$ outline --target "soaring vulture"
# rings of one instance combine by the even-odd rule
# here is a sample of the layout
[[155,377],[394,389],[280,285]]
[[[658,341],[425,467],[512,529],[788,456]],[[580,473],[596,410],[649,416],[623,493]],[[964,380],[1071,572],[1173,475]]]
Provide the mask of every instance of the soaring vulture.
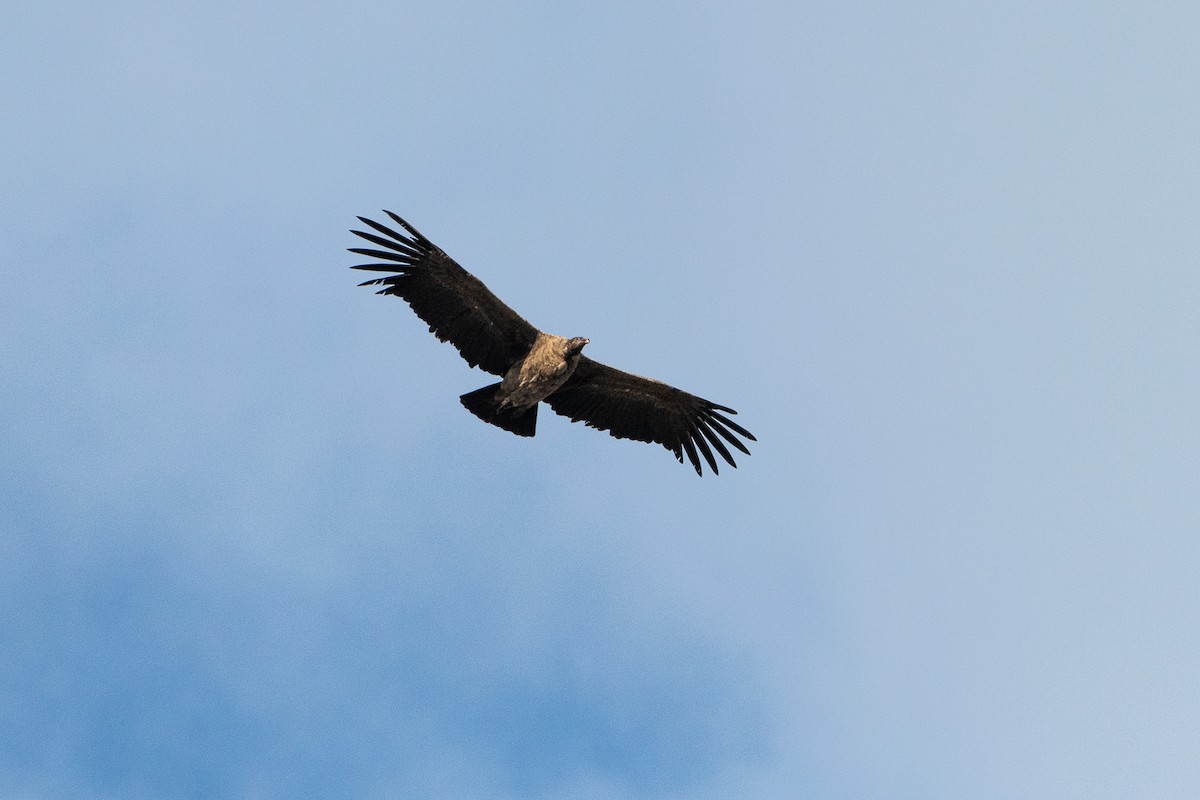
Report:
[[631,374],[590,359],[581,352],[589,339],[560,337],[540,331],[497,298],[487,287],[395,213],[384,211],[406,234],[364,217],[357,218],[375,232],[352,230],[358,237],[385,249],[349,248],[351,252],[384,262],[355,265],[354,269],[395,273],[359,284],[383,287],[376,293],[404,298],[439,340],[451,342],[470,365],[502,377],[501,381],[461,396],[461,403],[480,419],[521,436],[534,436],[539,401],[545,401],[555,412],[621,438],[661,444],[683,462],[685,453],[698,474],[702,474],[701,457],[718,474],[714,450],[732,466],[737,467],[726,443],[749,456],[749,451],[737,435],[753,441],[756,437],[726,416],[737,412],[655,380]]

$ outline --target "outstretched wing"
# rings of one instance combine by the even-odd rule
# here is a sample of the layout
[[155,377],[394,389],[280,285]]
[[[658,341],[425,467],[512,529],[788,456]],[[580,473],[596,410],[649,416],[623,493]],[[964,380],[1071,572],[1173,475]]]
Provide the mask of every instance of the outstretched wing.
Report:
[[749,451],[736,434],[755,442],[753,435],[721,413],[736,414],[732,409],[716,404],[663,383],[618,370],[583,356],[571,378],[545,401],[557,413],[609,433],[616,438],[627,438],[660,444],[670,450],[682,464],[685,453],[698,474],[702,474],[700,456],[707,462],[714,474],[718,473],[718,465],[713,453],[714,448],[732,467],[736,464],[725,442],[749,456]]
[[387,262],[355,265],[354,269],[396,273],[359,284],[383,286],[377,294],[394,295],[405,300],[439,340],[452,343],[470,365],[501,376],[517,361],[526,355],[536,339],[537,329],[500,300],[482,283],[396,214],[385,210],[386,214],[406,231],[408,236],[362,216],[357,218],[378,233],[353,230],[354,234],[385,249],[349,248],[351,252]]

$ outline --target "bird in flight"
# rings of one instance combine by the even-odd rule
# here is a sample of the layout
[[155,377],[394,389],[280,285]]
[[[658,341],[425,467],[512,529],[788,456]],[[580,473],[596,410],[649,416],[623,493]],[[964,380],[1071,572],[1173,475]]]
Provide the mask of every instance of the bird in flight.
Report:
[[379,286],[378,294],[394,295],[405,300],[439,340],[452,343],[469,365],[502,377],[500,381],[460,396],[461,403],[480,419],[520,436],[534,436],[539,402],[547,403],[556,413],[621,438],[661,444],[683,464],[685,454],[697,473],[702,474],[702,457],[714,474],[719,472],[714,450],[731,466],[737,467],[726,443],[749,456],[749,451],[738,435],[754,442],[754,435],[727,417],[735,411],[655,380],[628,373],[593,360],[582,354],[588,338],[566,338],[542,332],[503,303],[481,282],[395,213],[384,211],[404,233],[362,216],[357,218],[373,231],[352,230],[355,235],[383,249],[349,247],[350,252],[379,260],[351,268],[392,274],[362,282],[361,286]]

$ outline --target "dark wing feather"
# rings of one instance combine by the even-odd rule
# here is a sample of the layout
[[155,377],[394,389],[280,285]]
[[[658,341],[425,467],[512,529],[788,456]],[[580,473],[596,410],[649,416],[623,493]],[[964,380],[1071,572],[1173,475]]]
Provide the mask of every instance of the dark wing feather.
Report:
[[357,218],[376,232],[351,231],[363,239],[384,249],[350,248],[351,252],[384,262],[355,265],[354,269],[396,273],[359,284],[383,287],[376,293],[397,296],[405,300],[439,340],[452,343],[470,365],[501,376],[516,362],[526,355],[536,339],[538,330],[500,300],[483,284],[401,218],[389,211],[384,212],[408,233],[403,234],[370,219]]
[[738,436],[754,441],[756,437],[721,413],[736,414],[734,410],[716,404],[663,383],[618,370],[583,356],[571,378],[545,401],[557,413],[609,433],[615,437],[661,444],[683,462],[685,453],[698,474],[702,474],[701,457],[716,474],[719,467],[713,450],[732,466],[736,464],[725,442],[748,455],[749,451]]

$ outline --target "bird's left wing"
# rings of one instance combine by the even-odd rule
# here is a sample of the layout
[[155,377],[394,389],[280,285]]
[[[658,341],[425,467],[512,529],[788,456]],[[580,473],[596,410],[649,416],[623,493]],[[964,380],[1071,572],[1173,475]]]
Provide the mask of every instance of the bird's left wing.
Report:
[[682,464],[685,453],[698,474],[702,474],[701,455],[716,475],[718,469],[714,449],[732,466],[737,466],[725,442],[749,456],[749,451],[736,434],[755,442],[751,433],[721,413],[736,414],[732,409],[711,402],[663,383],[618,370],[583,356],[571,378],[559,389],[544,400],[557,413],[607,432],[616,437],[660,444],[671,451]]
[[397,273],[360,284],[383,286],[377,293],[395,295],[407,301],[438,339],[452,343],[469,364],[501,377],[516,362],[526,355],[537,337],[537,329],[499,299],[482,283],[395,213],[385,211],[408,235],[361,216],[359,220],[378,233],[354,230],[354,234],[385,249],[349,248],[351,252],[387,262],[356,265],[354,269]]

